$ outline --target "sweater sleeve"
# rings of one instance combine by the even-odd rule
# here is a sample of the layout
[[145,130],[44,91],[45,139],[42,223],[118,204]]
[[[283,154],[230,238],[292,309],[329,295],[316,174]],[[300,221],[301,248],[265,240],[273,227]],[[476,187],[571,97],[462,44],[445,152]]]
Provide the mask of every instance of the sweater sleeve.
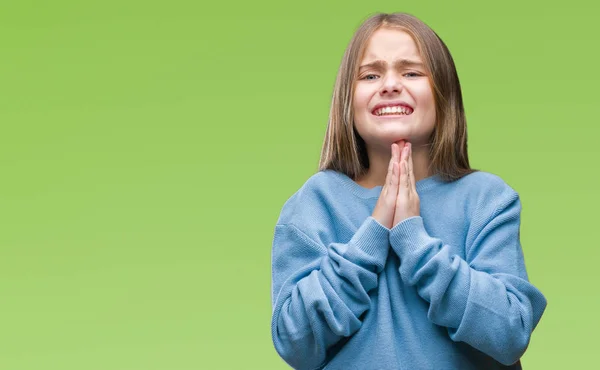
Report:
[[483,219],[474,236],[471,246],[466,254],[466,260],[451,254],[449,246],[442,241],[429,235],[425,229],[423,219],[419,216],[409,218],[394,226],[390,232],[391,246],[401,259],[399,272],[403,281],[407,284],[415,286],[419,295],[429,303],[428,318],[435,324],[446,327],[452,340],[466,343],[505,365],[510,365],[518,361],[528,346],[532,332],[537,325],[546,307],[547,301],[540,291],[528,282],[520,240],[520,219],[521,205],[517,192],[512,192],[492,213]]
[[358,229],[348,243],[330,243],[327,247],[313,240],[295,226],[288,224],[276,226],[272,251],[272,299],[273,307],[271,327],[274,346],[281,357],[291,366],[297,369],[315,369],[328,360],[326,351],[345,337],[349,337],[361,327],[362,321],[361,315],[370,308],[369,292],[377,286],[379,272],[383,269],[389,250],[389,229],[380,224],[372,217],[368,217]]

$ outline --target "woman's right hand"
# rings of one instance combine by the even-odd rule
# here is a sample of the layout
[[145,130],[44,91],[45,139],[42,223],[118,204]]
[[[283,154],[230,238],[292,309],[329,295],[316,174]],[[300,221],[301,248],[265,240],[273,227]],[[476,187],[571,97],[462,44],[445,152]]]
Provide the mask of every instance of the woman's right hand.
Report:
[[394,218],[395,209],[399,186],[399,176],[400,172],[399,163],[399,159],[401,151],[405,143],[403,140],[397,143],[393,143],[391,147],[392,154],[390,162],[389,161],[388,171],[385,182],[373,212],[372,217],[382,225],[391,230]]

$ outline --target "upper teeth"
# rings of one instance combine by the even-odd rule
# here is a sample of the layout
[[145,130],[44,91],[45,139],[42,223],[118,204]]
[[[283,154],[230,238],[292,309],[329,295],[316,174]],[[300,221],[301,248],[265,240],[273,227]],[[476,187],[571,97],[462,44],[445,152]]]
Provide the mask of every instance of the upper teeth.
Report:
[[410,114],[412,111],[411,109],[403,106],[391,106],[380,108],[374,111],[375,115],[380,115],[388,113]]

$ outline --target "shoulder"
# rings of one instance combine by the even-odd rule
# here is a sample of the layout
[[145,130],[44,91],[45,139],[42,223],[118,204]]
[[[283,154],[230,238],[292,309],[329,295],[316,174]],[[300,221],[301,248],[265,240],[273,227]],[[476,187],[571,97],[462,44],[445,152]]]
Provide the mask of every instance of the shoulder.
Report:
[[473,197],[486,201],[490,201],[495,199],[518,196],[518,193],[506,182],[499,176],[495,174],[483,171],[476,171],[455,181],[457,186],[467,192]]
[[330,217],[330,208],[334,207],[336,202],[342,195],[344,186],[340,179],[340,174],[331,170],[322,170],[310,176],[298,190],[293,193],[283,205],[277,224],[279,225],[290,224],[301,228],[303,224],[319,222],[323,222]]
[[491,216],[496,213],[512,204],[516,204],[520,206],[520,198],[517,191],[498,175],[489,172],[481,171],[476,171],[453,182],[457,188],[456,194],[466,200],[466,205],[473,213],[477,213],[484,217]]

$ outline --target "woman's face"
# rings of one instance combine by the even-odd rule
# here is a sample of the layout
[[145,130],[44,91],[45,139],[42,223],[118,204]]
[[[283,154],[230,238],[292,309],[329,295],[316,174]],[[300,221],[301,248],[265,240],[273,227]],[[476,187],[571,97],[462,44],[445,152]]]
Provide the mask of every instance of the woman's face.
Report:
[[358,79],[355,84],[353,103],[356,130],[370,148],[377,147],[381,150],[389,150],[392,143],[404,139],[412,143],[416,151],[420,145],[427,144],[435,125],[436,117],[433,93],[426,70],[415,43],[411,36],[403,31],[386,28],[381,28],[374,33],[368,43],[362,60],[360,61]]

